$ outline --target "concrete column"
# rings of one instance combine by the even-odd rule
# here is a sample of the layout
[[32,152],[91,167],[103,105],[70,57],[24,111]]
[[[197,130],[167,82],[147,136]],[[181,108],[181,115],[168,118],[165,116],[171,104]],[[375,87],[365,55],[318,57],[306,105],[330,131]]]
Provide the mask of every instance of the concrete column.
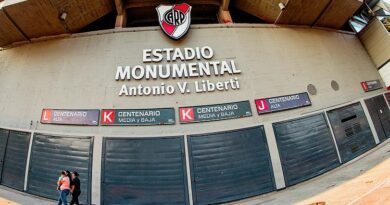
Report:
[[227,10],[223,10],[221,6],[218,13],[218,17],[219,23],[230,24],[228,23],[233,23],[233,21],[229,11]]
[[123,12],[122,15],[117,15],[116,20],[115,27],[117,28],[121,28],[126,27],[126,23],[127,17],[126,12]]
[[272,166],[274,174],[276,189],[281,189],[286,187],[280,157],[276,141],[276,139],[273,128],[271,123],[265,123],[264,125],[266,137],[267,138],[268,146],[270,154]]
[[390,110],[390,102],[388,102],[386,97],[386,93],[383,93],[383,95],[387,104]]
[[229,11],[229,8],[230,0],[222,0],[221,3],[221,5],[219,9],[218,16],[219,23],[225,23],[223,24],[233,23],[233,21]]
[[192,187],[191,173],[190,170],[189,153],[187,135],[185,135],[184,138],[185,153],[186,167],[187,178],[187,182],[189,197],[189,205],[193,205]]
[[125,5],[123,1],[124,0],[114,0],[117,13],[117,15],[115,25],[116,28],[121,28],[126,27],[127,14],[126,13]]
[[27,158],[26,165],[25,173],[24,186],[24,191],[27,191],[27,187],[29,171],[31,154],[33,141],[34,133],[34,131],[32,131],[30,137],[30,141],[29,145]]
[[324,111],[324,113],[326,120],[328,126],[331,133],[332,139],[336,148],[336,152],[338,156],[339,162],[342,163],[341,157],[337,143],[333,130],[331,126],[331,124],[328,116],[326,111]]
[[372,119],[370,115],[367,107],[364,101],[364,99],[361,99],[360,102],[361,104],[367,119],[371,130],[376,144],[379,144],[380,142],[379,138],[374,125]]
[[97,205],[101,204],[100,196],[101,194],[101,171],[102,153],[103,137],[99,135],[98,135],[94,137],[93,150],[92,171],[92,180],[91,203]]

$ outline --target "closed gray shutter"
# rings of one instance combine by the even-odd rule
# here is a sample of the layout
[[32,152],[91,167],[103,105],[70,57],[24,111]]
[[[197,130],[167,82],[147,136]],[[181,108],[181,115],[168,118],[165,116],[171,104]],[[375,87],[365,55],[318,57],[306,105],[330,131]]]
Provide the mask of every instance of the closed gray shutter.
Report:
[[166,137],[162,138],[142,138],[122,139],[104,138],[103,149],[102,194],[102,201],[104,205],[112,204],[135,205],[141,204],[143,205],[154,204],[179,205],[188,204],[187,179],[185,165],[184,144],[183,137]]
[[193,194],[194,204],[210,204],[219,203],[236,200],[261,194],[273,191],[275,188],[272,168],[266,139],[263,127],[255,127],[239,130],[189,136],[189,144]]
[[338,166],[339,162],[333,139],[323,114],[319,114],[282,122],[274,123],[273,125],[278,148],[280,155],[284,176],[287,186],[293,185],[323,173]]
[[366,105],[368,109],[372,121],[377,133],[380,142],[384,141],[390,137],[390,111],[383,95],[378,95],[380,96],[373,97],[365,100]]
[[329,119],[334,133],[341,157],[343,163],[348,161],[358,156],[367,151],[375,146],[375,142],[370,128],[366,117],[360,103],[356,103],[344,107],[329,111],[328,112]]
[[2,172],[4,164],[4,160],[6,148],[7,143],[8,139],[9,132],[8,130],[0,129],[0,182],[2,177]]
[[58,199],[57,187],[56,183],[60,175],[58,174],[63,170],[76,171],[80,174],[81,190],[81,194],[80,199],[82,204],[89,204],[90,200],[92,152],[93,137],[70,137],[52,136],[40,134],[34,135],[30,163],[30,169],[28,181],[28,192],[37,195],[52,199]]
[[30,142],[30,133],[13,131],[10,131],[7,146],[5,155],[3,171],[2,180],[2,184],[18,190],[24,190],[24,186],[26,166],[27,159],[29,146]]

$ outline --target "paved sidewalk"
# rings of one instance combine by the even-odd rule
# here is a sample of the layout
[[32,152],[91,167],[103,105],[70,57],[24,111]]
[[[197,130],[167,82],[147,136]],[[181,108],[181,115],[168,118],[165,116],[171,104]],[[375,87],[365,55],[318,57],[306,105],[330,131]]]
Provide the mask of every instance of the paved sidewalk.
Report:
[[281,205],[290,204],[305,205],[318,204],[333,205],[390,205],[390,140],[387,141],[368,152],[350,162],[320,176],[280,191],[232,203],[229,205]]
[[[285,205],[290,204],[307,205],[319,202],[325,202],[326,205],[364,205],[368,204],[373,205],[390,205],[390,140],[384,143],[356,159],[329,172],[313,179],[280,191],[232,203],[229,205]],[[54,205],[56,202],[30,195],[26,193],[13,190],[0,185],[0,205]]]
[[22,192],[17,191],[7,187],[1,186],[0,187],[0,205],[51,205],[58,204],[53,201],[35,196]]

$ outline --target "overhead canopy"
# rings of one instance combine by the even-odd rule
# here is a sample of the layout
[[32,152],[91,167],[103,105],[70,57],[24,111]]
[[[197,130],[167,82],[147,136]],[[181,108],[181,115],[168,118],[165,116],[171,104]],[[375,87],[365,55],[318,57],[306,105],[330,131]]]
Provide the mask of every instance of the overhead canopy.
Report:
[[[116,12],[120,17],[129,12],[127,19],[136,18],[137,20],[143,16],[132,16],[131,11],[138,9],[148,8],[148,11],[160,4],[169,4],[174,1],[162,0],[0,0],[0,46],[5,46],[16,42],[25,41],[40,37],[79,32],[83,28],[111,12]],[[265,22],[275,24],[305,25],[340,29],[362,4],[362,0],[190,0],[186,2],[194,6],[203,6],[201,8],[211,7],[220,8],[217,12],[226,11],[233,6],[242,11],[258,18]],[[213,14],[214,17],[219,14]]]
[[[325,27],[336,29],[340,29],[346,22],[356,11],[363,3],[362,0],[235,0],[233,1],[236,7],[242,10],[266,21],[266,22],[280,24],[303,25]],[[283,11],[278,4],[283,3],[284,7]]]
[[[44,36],[48,36],[75,32],[103,16],[107,14],[115,8],[113,1],[109,0],[17,0],[4,0],[0,5],[0,46],[2,46],[16,42]],[[62,13],[66,13],[66,18],[63,20],[59,19]]]

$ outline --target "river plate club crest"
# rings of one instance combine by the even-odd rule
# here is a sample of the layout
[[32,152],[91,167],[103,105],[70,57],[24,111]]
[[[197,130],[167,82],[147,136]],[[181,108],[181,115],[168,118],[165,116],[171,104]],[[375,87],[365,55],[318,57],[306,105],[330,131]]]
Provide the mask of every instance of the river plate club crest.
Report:
[[166,34],[173,39],[177,40],[184,36],[188,31],[191,21],[191,6],[185,3],[180,3],[182,4],[168,5],[159,5],[156,9],[158,14],[159,22],[160,25],[165,34]]

